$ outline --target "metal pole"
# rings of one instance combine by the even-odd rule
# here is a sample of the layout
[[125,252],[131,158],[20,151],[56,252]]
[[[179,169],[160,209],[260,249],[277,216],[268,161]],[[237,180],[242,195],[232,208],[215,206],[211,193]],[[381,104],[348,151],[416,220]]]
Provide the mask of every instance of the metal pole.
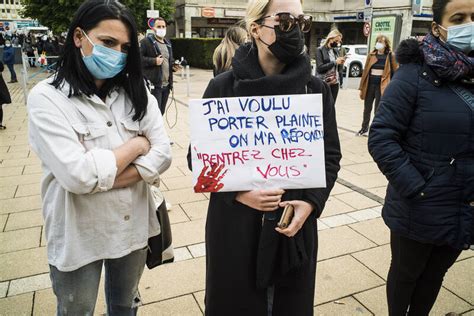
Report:
[[[22,58],[22,76],[21,83],[24,96],[25,106],[27,102],[27,94],[28,96],[27,89],[28,77],[27,64],[29,60],[27,56],[23,53],[21,54]],[[26,58],[26,62],[25,60]]]
[[186,65],[186,74],[187,90],[187,97],[191,96],[190,95],[190,69],[189,65]]
[[346,67],[346,71],[344,89],[348,89],[349,81],[350,65],[349,65],[347,66]]
[[153,10],[154,10],[154,0],[150,0],[150,9]]

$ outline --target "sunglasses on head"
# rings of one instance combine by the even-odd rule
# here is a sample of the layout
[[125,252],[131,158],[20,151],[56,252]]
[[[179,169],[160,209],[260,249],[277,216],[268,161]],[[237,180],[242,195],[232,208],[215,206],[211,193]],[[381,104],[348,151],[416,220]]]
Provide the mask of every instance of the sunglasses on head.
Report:
[[[262,17],[259,21],[261,21],[267,18],[274,17],[278,17],[278,23],[279,29],[283,32],[287,32],[292,31],[296,24],[299,24],[300,30],[304,33],[310,32],[312,21],[312,16],[308,15],[300,15],[297,17],[295,17],[289,13],[283,12],[284,13],[279,13],[272,15]],[[266,26],[265,24],[261,26]]]

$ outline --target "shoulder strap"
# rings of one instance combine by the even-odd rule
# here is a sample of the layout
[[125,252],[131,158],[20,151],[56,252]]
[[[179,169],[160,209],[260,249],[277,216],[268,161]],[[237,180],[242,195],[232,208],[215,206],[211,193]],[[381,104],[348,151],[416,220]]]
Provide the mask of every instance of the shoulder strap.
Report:
[[458,85],[449,84],[449,86],[473,111],[474,109],[474,95],[468,90]]

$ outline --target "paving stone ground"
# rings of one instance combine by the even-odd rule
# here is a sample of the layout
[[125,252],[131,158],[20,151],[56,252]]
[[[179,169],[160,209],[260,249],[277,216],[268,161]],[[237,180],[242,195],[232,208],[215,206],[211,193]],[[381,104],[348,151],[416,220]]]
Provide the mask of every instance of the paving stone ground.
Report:
[[[380,216],[387,181],[377,168],[367,151],[367,138],[353,136],[360,126],[363,106],[356,90],[341,90],[336,107],[343,156],[341,172],[322,216],[318,221],[319,238],[318,269],[316,280],[315,315],[386,315],[385,284],[390,261],[389,232]],[[54,315],[55,301],[49,278],[41,210],[40,189],[41,167],[39,161],[28,145],[27,114],[21,84],[8,84],[14,103],[5,107],[4,123],[8,128],[0,133],[0,315]],[[187,104],[190,98],[200,98],[212,75],[211,71],[191,69],[189,96],[186,81],[178,74],[175,78],[175,100],[166,115],[169,134],[173,141],[173,164],[162,177],[162,189],[167,199],[173,206],[170,214],[177,262],[145,271],[139,287],[144,306],[139,309],[139,315],[202,315],[204,310],[205,251],[204,242],[204,227],[209,195],[192,193],[191,175],[186,166],[186,155],[189,138],[188,109]],[[441,315],[451,312],[474,315],[474,251],[465,251],[448,273],[432,314]],[[101,289],[95,313],[102,316],[105,312],[104,293]],[[39,74],[29,83],[29,87],[44,76]]]

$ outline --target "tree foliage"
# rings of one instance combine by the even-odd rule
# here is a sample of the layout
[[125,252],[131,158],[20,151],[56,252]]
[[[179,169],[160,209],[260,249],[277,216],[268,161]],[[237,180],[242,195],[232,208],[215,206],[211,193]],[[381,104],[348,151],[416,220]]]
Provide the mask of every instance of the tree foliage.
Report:
[[[22,16],[38,20],[40,24],[49,27],[55,33],[66,31],[73,17],[75,12],[84,1],[82,0],[22,0],[23,9],[21,13]],[[150,8],[150,0],[122,0],[121,2],[129,7],[136,19],[139,31],[146,31],[147,25],[146,10]],[[174,0],[160,0],[154,2],[154,9],[160,11],[160,15],[168,21],[172,20],[174,12]]]

